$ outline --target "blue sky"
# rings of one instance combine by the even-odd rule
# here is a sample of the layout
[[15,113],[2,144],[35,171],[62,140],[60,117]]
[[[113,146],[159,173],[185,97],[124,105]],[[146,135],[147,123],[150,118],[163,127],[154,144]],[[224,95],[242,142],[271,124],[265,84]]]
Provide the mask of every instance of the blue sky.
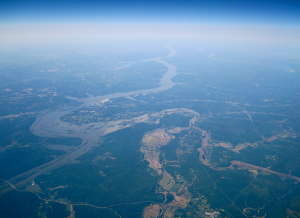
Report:
[[265,45],[269,44],[273,47],[289,47],[299,51],[300,41],[300,0],[295,1],[287,0],[283,1],[255,0],[200,0],[196,1],[188,0],[138,0],[111,0],[107,1],[73,0],[0,0],[0,46],[2,50],[20,49],[21,46],[32,49],[33,47],[58,48],[79,46],[83,47],[101,44],[135,44],[139,42],[144,45],[149,42],[165,44],[170,43],[190,43],[202,45],[206,43],[213,45],[217,43],[245,44],[254,45]]
[[197,24],[220,25],[240,25],[263,26],[279,26],[300,27],[300,1],[291,1],[287,0],[283,1],[279,1],[238,0],[234,1],[220,0],[202,0],[194,1],[188,0],[184,1],[172,0],[138,0],[140,1],[130,0],[125,1],[117,0],[103,1],[81,0],[69,0],[65,1],[53,0],[32,0],[28,1],[16,0],[2,0],[0,3],[0,20],[1,24],[41,24],[45,23],[49,24],[66,23],[143,23],[166,24]]

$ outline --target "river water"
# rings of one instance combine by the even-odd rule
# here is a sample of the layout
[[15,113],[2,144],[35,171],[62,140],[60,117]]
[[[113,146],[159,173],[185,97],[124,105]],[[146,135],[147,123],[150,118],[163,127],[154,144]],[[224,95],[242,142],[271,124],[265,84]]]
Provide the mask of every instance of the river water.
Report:
[[[76,98],[68,97],[70,99],[82,102],[80,106],[76,108],[64,111],[44,112],[36,118],[35,122],[30,127],[30,131],[35,135],[42,137],[78,137],[82,139],[82,144],[74,149],[40,166],[34,168],[16,176],[8,180],[11,183],[18,189],[23,188],[29,184],[38,176],[52,169],[71,163],[75,162],[75,159],[89,151],[92,147],[97,145],[101,137],[109,133],[119,130],[119,129],[128,127],[140,122],[145,122],[145,116],[138,117],[131,120],[120,120],[103,123],[91,123],[83,125],[77,125],[59,120],[61,117],[69,113],[78,109],[96,104],[106,99],[112,99],[122,97],[129,97],[134,95],[154,93],[164,91],[169,89],[176,85],[172,80],[173,77],[177,75],[177,68],[171,64],[162,59],[175,56],[177,52],[171,48],[167,48],[171,51],[166,57],[161,57],[145,60],[143,62],[155,61],[167,67],[167,70],[160,81],[160,86],[156,88],[119,93],[115,93],[101,96],[90,96],[87,98],[80,99]],[[0,186],[0,194],[3,194],[13,189],[6,184],[2,183]],[[131,121],[131,124],[124,126],[118,124],[125,121]],[[9,115],[4,118],[14,117],[17,115]]]

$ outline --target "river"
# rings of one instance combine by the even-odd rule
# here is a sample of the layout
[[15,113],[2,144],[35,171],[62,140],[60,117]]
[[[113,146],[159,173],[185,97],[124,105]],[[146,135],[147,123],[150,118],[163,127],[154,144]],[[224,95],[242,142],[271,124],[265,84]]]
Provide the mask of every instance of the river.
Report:
[[[161,79],[159,87],[150,89],[132,91],[120,93],[116,93],[100,96],[91,96],[79,99],[78,98],[68,97],[70,99],[82,102],[82,104],[78,107],[73,109],[62,111],[52,111],[54,112],[45,111],[41,113],[37,117],[33,124],[30,126],[30,130],[34,135],[42,137],[78,137],[82,139],[82,144],[74,149],[46,163],[18,175],[8,180],[12,184],[18,189],[23,188],[29,184],[38,176],[55,168],[71,163],[75,162],[76,158],[77,158],[89,151],[92,147],[97,145],[101,137],[107,134],[133,125],[137,123],[144,122],[148,119],[144,116],[134,118],[130,120],[123,120],[111,121],[104,123],[101,122],[97,123],[91,123],[83,125],[77,125],[59,120],[61,117],[73,111],[96,104],[106,99],[111,99],[123,97],[128,97],[141,94],[146,94],[165,91],[177,84],[172,81],[173,77],[177,75],[177,68],[163,59],[175,56],[177,52],[171,48],[167,47],[171,52],[165,57],[159,57],[142,61],[143,62],[155,61],[167,67],[167,70]],[[0,184],[0,195],[13,189],[5,183]],[[124,126],[119,124],[125,121],[131,121],[130,123]],[[9,115],[2,118],[16,117],[18,115]]]

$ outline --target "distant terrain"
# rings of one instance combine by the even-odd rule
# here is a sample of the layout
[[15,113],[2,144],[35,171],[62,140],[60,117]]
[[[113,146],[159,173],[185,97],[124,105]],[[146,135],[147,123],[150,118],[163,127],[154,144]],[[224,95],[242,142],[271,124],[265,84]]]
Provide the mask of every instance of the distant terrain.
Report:
[[140,52],[125,54],[90,56],[65,56],[61,58],[42,57],[30,59],[21,56],[0,66],[0,165],[0,217],[146,217],[300,217],[300,75],[299,60],[290,58],[282,54],[267,55],[258,53],[249,55],[234,50],[186,48],[164,47],[157,51]]

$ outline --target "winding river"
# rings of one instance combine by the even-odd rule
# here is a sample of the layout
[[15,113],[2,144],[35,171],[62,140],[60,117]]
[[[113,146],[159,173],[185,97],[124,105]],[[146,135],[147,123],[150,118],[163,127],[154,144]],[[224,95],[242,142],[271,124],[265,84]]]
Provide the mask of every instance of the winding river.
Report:
[[[23,188],[29,184],[38,176],[52,169],[71,163],[75,162],[75,159],[86,153],[94,146],[96,146],[99,141],[100,137],[118,130],[124,128],[131,126],[137,123],[144,122],[148,118],[145,116],[137,117],[130,120],[123,120],[111,121],[103,123],[91,123],[79,126],[74,124],[61,121],[60,118],[65,115],[73,111],[92,105],[96,104],[106,99],[112,99],[122,97],[129,97],[135,95],[159,92],[170,89],[177,84],[172,81],[173,77],[177,75],[177,69],[174,65],[170,64],[163,59],[175,56],[177,52],[171,48],[167,48],[171,51],[167,56],[144,60],[143,62],[155,61],[167,67],[167,70],[160,81],[160,86],[156,88],[150,89],[132,91],[120,93],[116,93],[100,96],[90,96],[87,98],[82,99],[67,97],[70,99],[82,102],[82,104],[78,107],[70,110],[49,112],[45,112],[38,115],[34,123],[31,125],[30,130],[33,134],[42,137],[78,137],[82,139],[82,144],[74,149],[44,164],[27,171],[8,180],[12,184],[18,189]],[[2,183],[0,186],[0,195],[13,189],[7,184]],[[131,124],[124,125],[117,125],[125,121],[131,121]],[[2,118],[14,117],[17,115],[9,115]]]

